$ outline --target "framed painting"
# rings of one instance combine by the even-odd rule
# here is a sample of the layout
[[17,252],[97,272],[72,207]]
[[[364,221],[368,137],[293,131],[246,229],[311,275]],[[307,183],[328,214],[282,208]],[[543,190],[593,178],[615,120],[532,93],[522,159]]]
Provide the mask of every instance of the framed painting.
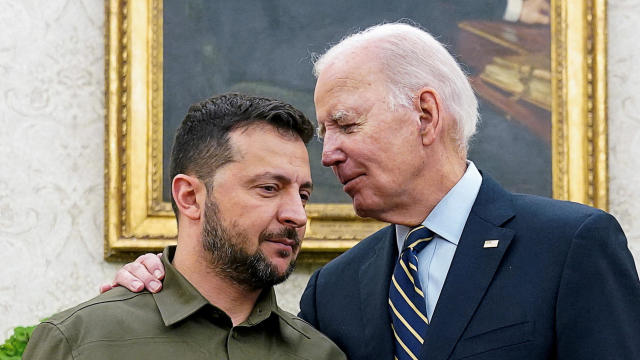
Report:
[[[380,0],[311,2],[278,0],[269,2],[178,0],[106,0],[106,110],[105,169],[105,259],[124,260],[142,252],[157,251],[176,240],[177,228],[170,204],[167,171],[172,137],[190,104],[215,94],[234,91],[278,98],[297,106],[314,121],[312,59],[347,34],[381,22],[401,20],[421,26],[436,35],[463,64],[480,99],[481,123],[470,148],[469,158],[512,191],[532,193],[580,202],[607,209],[606,41],[606,0],[550,1],[550,25],[530,25],[502,20],[504,10],[489,4],[476,11],[455,5],[464,1],[406,1],[399,4]],[[385,224],[357,217],[330,170],[320,166],[321,142],[312,139],[309,149],[315,191],[307,208],[308,226],[301,256],[305,260],[323,262],[344,251]]]

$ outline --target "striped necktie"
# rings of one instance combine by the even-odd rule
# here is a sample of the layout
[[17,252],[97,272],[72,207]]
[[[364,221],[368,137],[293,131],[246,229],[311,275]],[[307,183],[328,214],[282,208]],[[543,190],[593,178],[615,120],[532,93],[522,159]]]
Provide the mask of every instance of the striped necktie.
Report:
[[402,252],[395,267],[389,291],[389,305],[392,321],[392,327],[395,339],[395,360],[417,360],[425,337],[429,322],[426,313],[425,295],[422,290],[418,273],[418,262],[417,255],[433,237],[433,233],[422,225],[412,229],[407,235]]

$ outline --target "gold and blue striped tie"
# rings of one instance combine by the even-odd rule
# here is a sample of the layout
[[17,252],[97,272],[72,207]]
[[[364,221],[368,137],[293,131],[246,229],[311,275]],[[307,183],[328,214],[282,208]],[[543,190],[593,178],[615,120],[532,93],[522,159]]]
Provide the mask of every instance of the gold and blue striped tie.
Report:
[[404,243],[402,252],[395,267],[389,291],[389,305],[392,321],[392,327],[395,339],[395,360],[417,360],[427,331],[429,322],[426,313],[425,295],[421,287],[418,272],[418,264],[417,253],[424,248],[433,237],[433,233],[422,225],[412,229],[407,235]]

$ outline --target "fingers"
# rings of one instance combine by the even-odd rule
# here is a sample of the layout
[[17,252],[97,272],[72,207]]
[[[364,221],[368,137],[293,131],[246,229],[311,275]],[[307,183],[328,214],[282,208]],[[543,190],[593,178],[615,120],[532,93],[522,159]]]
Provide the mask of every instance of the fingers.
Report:
[[[127,288],[128,289],[133,292],[137,292],[141,291],[144,287],[144,283],[140,280],[134,275],[129,271],[137,271],[133,269],[142,265],[135,263],[127,264],[117,272],[114,281],[116,283]],[[137,275],[148,279],[150,276]]]
[[146,289],[154,293],[160,291],[162,287],[161,281],[165,275],[164,267],[160,259],[163,254],[152,254],[148,253],[140,256],[133,262],[125,265],[117,272],[113,283],[103,283],[99,288],[100,294],[108,291],[119,285],[123,286],[133,292],[139,292]]
[[126,287],[133,292],[137,292],[141,291],[145,288],[154,293],[160,290],[161,284],[156,277],[150,273],[146,266],[142,263],[134,262],[125,265],[116,275],[116,282],[121,285]]
[[110,283],[104,283],[100,285],[99,290],[100,294],[101,294],[114,288],[114,287],[119,286],[117,283],[113,282],[108,282]]
[[141,292],[144,288],[154,293],[160,291],[162,287],[161,281],[165,276],[164,268],[158,256],[154,254],[144,254],[139,257],[133,262],[127,264],[117,272],[115,279],[115,283],[123,286],[133,292]]
[[161,280],[163,279],[165,274],[164,271],[164,267],[160,259],[162,255],[161,253],[156,255],[154,254],[148,253],[143,255],[142,255],[135,260],[135,262],[144,265],[147,270],[149,274],[153,274],[156,279]]

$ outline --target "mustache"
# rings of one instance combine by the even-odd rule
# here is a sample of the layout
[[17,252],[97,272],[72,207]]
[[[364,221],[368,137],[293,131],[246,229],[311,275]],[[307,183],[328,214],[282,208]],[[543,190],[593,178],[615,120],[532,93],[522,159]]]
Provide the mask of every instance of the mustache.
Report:
[[259,238],[259,242],[267,241],[279,238],[286,238],[295,242],[294,248],[296,248],[300,246],[301,241],[296,230],[290,227],[284,227],[276,231],[265,230],[260,233]]

